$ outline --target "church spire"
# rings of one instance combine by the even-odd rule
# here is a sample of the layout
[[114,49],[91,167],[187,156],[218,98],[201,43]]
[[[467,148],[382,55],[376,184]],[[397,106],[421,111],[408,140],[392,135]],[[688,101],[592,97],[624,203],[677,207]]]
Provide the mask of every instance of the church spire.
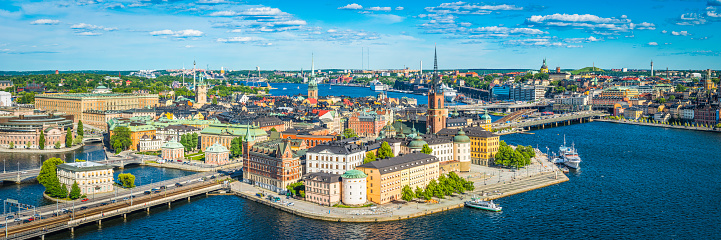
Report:
[[435,91],[436,86],[438,83],[438,74],[437,55],[437,48],[438,47],[434,46],[434,65],[433,78],[431,88],[432,91]]

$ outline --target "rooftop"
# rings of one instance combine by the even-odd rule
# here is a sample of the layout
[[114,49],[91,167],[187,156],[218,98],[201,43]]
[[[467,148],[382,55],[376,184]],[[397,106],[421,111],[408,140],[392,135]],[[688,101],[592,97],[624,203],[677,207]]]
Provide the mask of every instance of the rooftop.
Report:
[[367,163],[356,167],[357,168],[365,168],[378,169],[381,174],[386,174],[392,172],[400,171],[408,168],[415,167],[419,165],[425,165],[433,163],[439,161],[436,157],[431,155],[420,153],[411,153],[402,155],[392,158],[379,160]]
[[87,161],[85,162],[78,162],[66,163],[58,165],[57,168],[69,171],[75,172],[90,171],[101,170],[112,169],[113,167],[109,165],[102,164],[94,162]]

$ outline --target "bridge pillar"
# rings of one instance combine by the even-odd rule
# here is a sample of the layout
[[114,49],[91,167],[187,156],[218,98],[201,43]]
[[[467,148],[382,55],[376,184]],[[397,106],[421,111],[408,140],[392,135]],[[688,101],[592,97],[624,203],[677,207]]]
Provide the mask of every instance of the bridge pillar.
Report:
[[123,214],[123,218],[126,219],[127,218],[126,214]]
[[44,240],[45,235],[41,235],[41,240]]
[[71,233],[74,233],[74,227],[71,227],[70,229]]
[[102,223],[102,219],[100,219],[99,221],[98,219],[98,225],[100,229]]
[[148,208],[150,207],[146,208],[147,213],[151,212],[150,211],[150,208]]
[[171,202],[169,200],[168,205],[169,209],[171,206]]
[[190,197],[187,198],[188,202],[190,202]]

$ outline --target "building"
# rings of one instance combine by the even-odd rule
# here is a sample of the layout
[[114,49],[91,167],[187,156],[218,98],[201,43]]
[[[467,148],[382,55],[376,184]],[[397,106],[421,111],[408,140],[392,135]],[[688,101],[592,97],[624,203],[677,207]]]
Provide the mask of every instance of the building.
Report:
[[367,175],[367,194],[368,200],[378,204],[384,204],[396,200],[400,200],[402,195],[402,188],[407,185],[413,189],[419,187],[423,188],[432,180],[439,178],[439,162],[437,158],[431,155],[420,153],[411,153],[392,158],[374,161],[356,167],[356,169]]
[[625,119],[638,119],[642,117],[644,111],[641,109],[637,107],[629,107],[624,110],[623,115]]
[[215,143],[206,149],[205,154],[205,158],[204,162],[207,164],[218,165],[224,165],[230,163],[230,152],[227,148],[222,145]]
[[229,149],[232,139],[237,138],[244,139],[245,142],[252,137],[255,141],[264,141],[268,139],[268,135],[267,132],[261,129],[247,125],[225,124],[213,124],[203,129],[200,133],[200,144],[201,150],[205,151],[206,148],[216,143],[218,143]]
[[511,86],[507,85],[496,85],[491,88],[491,94],[493,99],[496,100],[509,100],[510,98],[510,92]]
[[41,94],[35,96],[35,107],[41,110],[59,112],[63,112],[73,116],[75,122],[82,120],[85,122],[84,113],[89,110],[96,110],[100,111],[113,110],[124,110],[140,108],[149,108],[158,105],[159,99],[157,94],[132,94],[110,93],[99,94],[85,93],[64,93],[60,94]]
[[147,151],[157,151],[161,149],[161,146],[163,142],[160,138],[157,138],[157,135],[150,135],[146,134],[146,135],[141,136],[138,142],[138,151],[144,152]]
[[156,128],[152,125],[142,124],[137,122],[125,121],[122,119],[111,119],[108,124],[109,134],[109,138],[115,135],[116,129],[120,127],[125,127],[129,129],[130,135],[131,144],[129,149],[135,151],[139,151],[141,139],[145,139],[146,141],[149,139],[157,139],[156,134]]
[[0,106],[7,107],[12,106],[12,98],[10,92],[0,91]]
[[328,206],[333,206],[341,201],[341,194],[342,190],[341,185],[341,174],[336,174],[320,172],[314,172],[316,173],[311,173],[303,177],[305,188],[305,200],[321,205]]
[[11,88],[14,86],[12,81],[10,80],[0,80],[0,89],[4,89]]
[[73,116],[61,113],[34,115],[8,116],[0,117],[0,146],[7,148],[15,148],[38,149],[41,130],[45,138],[45,147],[48,148],[54,147],[56,143],[59,143],[61,148],[65,146],[65,139],[68,128],[73,129]]
[[440,78],[438,74],[437,59],[437,52],[434,52],[434,64],[433,81],[429,89],[428,95],[427,126],[429,133],[436,133],[442,129],[446,127],[447,109],[445,109],[444,102],[445,100],[443,91],[440,87]]
[[89,195],[99,193],[113,192],[114,188],[113,186],[114,182],[113,166],[88,161],[86,162],[82,162],[64,163],[57,166],[57,176],[60,184],[65,184],[69,192],[73,184],[77,183],[82,195]]
[[470,148],[471,141],[469,137],[465,133],[461,128],[453,139],[453,160],[459,162],[459,171],[464,172],[470,172],[471,157],[471,153]]
[[361,171],[357,170],[349,170],[344,173],[341,177],[342,181],[342,200],[343,204],[353,206],[357,206],[365,204],[367,201],[367,175]]
[[309,173],[323,172],[328,173],[341,174],[362,164],[365,157],[366,150],[360,146],[352,143],[348,143],[337,141],[336,141],[318,145],[307,150],[305,155],[306,157],[306,172]]
[[162,145],[161,150],[161,156],[163,160],[170,161],[180,160],[184,159],[184,146],[178,142],[174,140],[172,140]]
[[471,143],[470,145],[471,155],[471,163],[474,164],[487,166],[495,160],[495,155],[498,151],[499,146],[499,136],[491,132],[479,127],[472,127],[463,129],[466,134],[470,139]]
[[108,130],[108,122],[112,119],[121,117],[123,115],[119,112],[121,111],[111,110],[102,111],[98,110],[88,110],[82,113],[84,118],[82,121],[84,125],[89,125],[107,132]]
[[545,95],[546,89],[543,85],[523,85],[525,86],[517,85],[513,85],[509,90],[509,99],[515,101],[522,101],[526,102],[529,101],[537,101],[543,99]]
[[178,124],[176,125],[171,125],[164,127],[156,129],[156,137],[163,140],[165,142],[173,140],[180,141],[180,136],[188,134],[198,134],[200,137],[201,128],[199,128],[187,125]]
[[285,192],[287,186],[300,180],[302,174],[300,156],[291,149],[291,144],[289,139],[280,139],[260,142],[245,145],[243,150],[247,149],[247,156],[243,161],[243,177],[244,181],[269,190],[277,192]]
[[610,97],[629,98],[636,98],[640,95],[637,88],[625,87],[612,87],[610,88],[604,89],[600,95],[600,97]]
[[386,120],[383,115],[378,115],[373,112],[369,113],[361,112],[354,112],[348,119],[348,128],[352,129],[357,135],[361,137],[365,137],[376,138],[379,134],[382,129],[386,124]]
[[714,106],[708,105],[704,105],[706,106],[701,106],[697,107],[694,111],[694,121],[699,124],[709,125],[713,126],[719,123],[719,108]]
[[544,58],[542,67],[540,69],[540,73],[544,73],[548,74],[549,72],[549,71],[548,67],[546,63],[546,59]]
[[560,95],[554,98],[553,111],[557,113],[561,113],[581,111],[587,111],[591,109],[589,97],[586,95],[575,94],[577,95],[563,96]]

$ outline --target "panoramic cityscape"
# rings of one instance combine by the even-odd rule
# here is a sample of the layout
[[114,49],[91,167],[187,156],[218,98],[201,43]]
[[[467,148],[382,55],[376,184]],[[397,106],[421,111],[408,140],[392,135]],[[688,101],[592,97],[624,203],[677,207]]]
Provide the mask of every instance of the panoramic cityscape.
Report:
[[721,46],[713,43],[719,28],[721,1],[631,1],[603,3],[555,1],[478,2],[278,1],[196,0],[61,0],[35,1],[13,0],[0,3],[0,96],[0,199],[3,203],[0,239],[436,239],[441,238],[566,239],[721,239],[719,210],[721,131]]

